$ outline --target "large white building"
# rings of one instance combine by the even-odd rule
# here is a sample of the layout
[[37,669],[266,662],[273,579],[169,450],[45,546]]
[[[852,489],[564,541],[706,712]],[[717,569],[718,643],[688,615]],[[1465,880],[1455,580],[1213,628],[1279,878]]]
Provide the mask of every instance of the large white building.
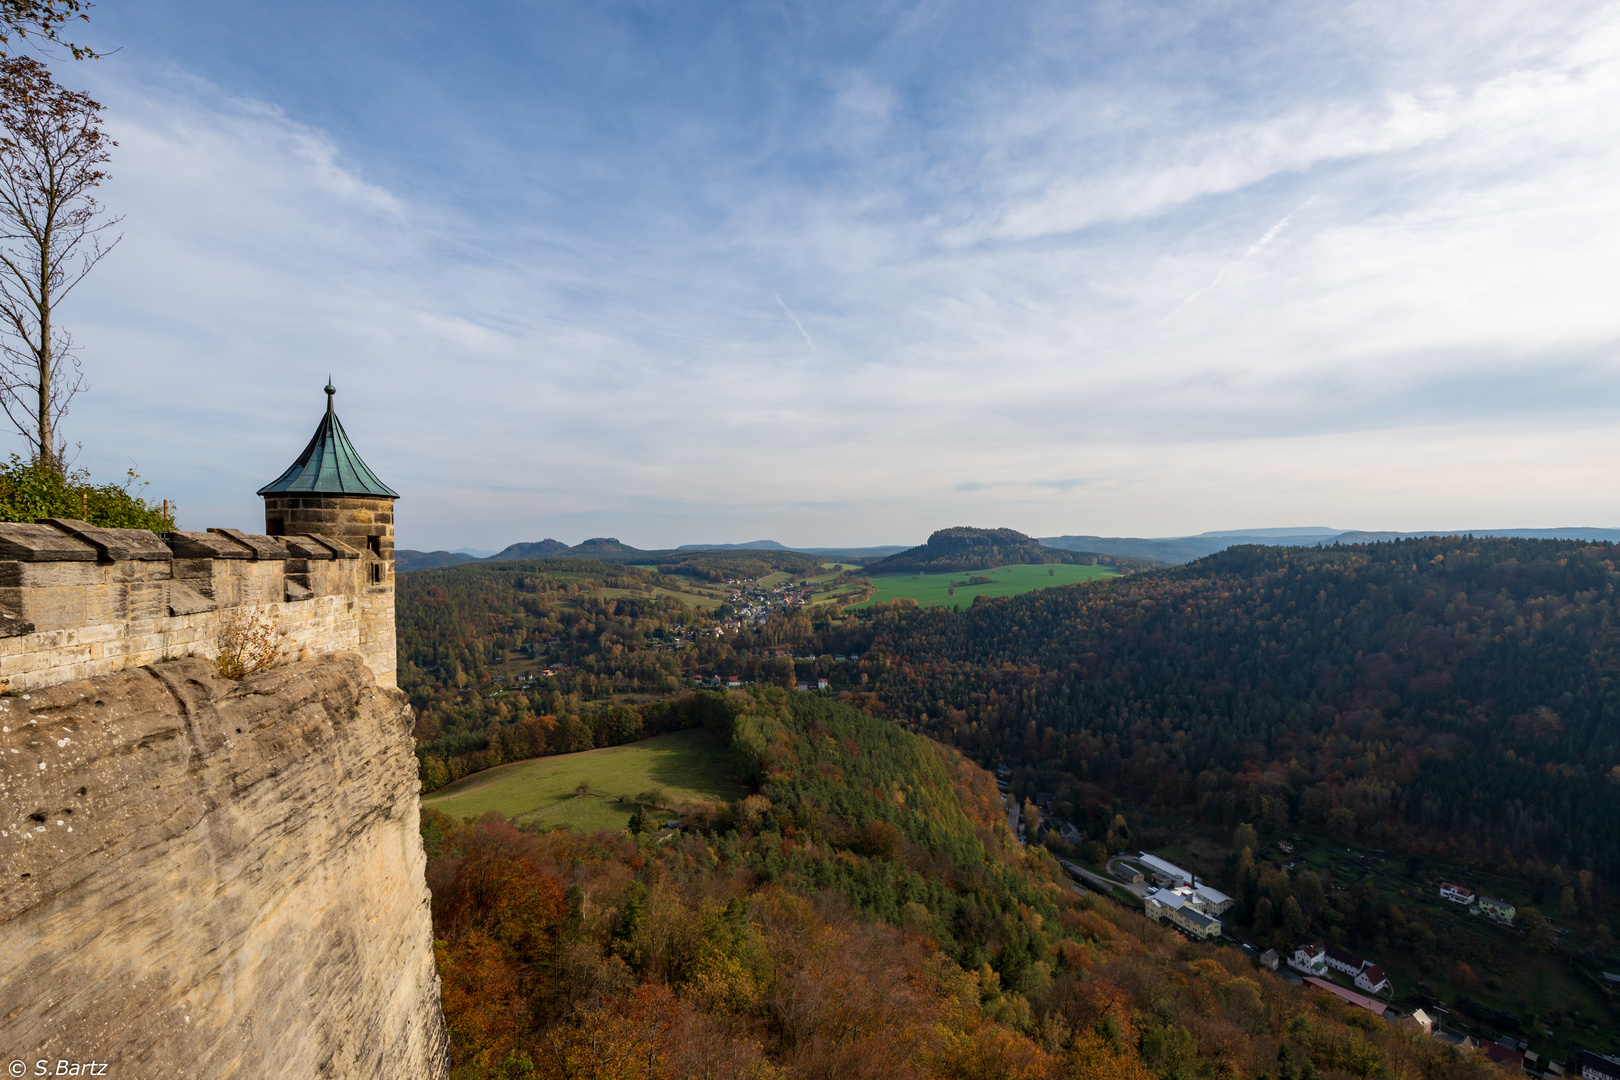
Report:
[[1184,886],[1173,889],[1162,889],[1147,896],[1144,903],[1146,916],[1155,921],[1169,921],[1194,937],[1208,939],[1219,937],[1223,930],[1221,920],[1206,908],[1206,901],[1191,887]]
[[1203,910],[1211,914],[1218,915],[1222,914],[1236,902],[1225,894],[1204,883],[1195,883],[1194,890],[1201,902]]
[[1209,915],[1220,916],[1236,902],[1232,898],[1205,883],[1198,883],[1194,874],[1156,856],[1144,852],[1139,854],[1136,861],[1149,870],[1155,883],[1176,890],[1191,888],[1196,895],[1198,902],[1195,909]]
[[1150,871],[1156,883],[1174,888],[1193,884],[1193,877],[1191,873],[1154,855],[1142,852],[1136,860]]

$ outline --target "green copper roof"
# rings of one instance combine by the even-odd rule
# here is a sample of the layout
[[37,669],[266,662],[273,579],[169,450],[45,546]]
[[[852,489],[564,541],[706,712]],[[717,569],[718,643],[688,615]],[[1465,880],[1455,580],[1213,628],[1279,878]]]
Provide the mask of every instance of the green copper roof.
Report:
[[286,493],[335,494],[396,498],[398,494],[378,479],[355,451],[334,411],[333,405],[334,387],[329,384],[324,388],[327,395],[327,411],[311,440],[297,460],[279,478],[258,490],[259,495]]

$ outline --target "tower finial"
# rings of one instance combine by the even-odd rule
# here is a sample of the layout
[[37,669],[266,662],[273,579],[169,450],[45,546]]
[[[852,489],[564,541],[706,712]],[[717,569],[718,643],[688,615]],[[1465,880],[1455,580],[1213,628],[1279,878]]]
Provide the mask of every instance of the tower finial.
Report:
[[334,409],[334,404],[335,387],[332,383],[331,375],[329,374],[328,382],[324,389],[328,399],[327,411],[330,416]]

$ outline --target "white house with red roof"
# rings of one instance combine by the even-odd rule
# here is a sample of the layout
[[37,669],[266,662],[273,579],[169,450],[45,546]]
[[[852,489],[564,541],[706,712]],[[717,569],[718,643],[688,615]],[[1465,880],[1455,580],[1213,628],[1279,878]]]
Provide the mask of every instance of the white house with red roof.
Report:
[[1366,992],[1375,994],[1391,990],[1392,986],[1388,978],[1379,966],[1369,962],[1355,977],[1355,985],[1360,989]]
[[1351,977],[1357,987],[1370,993],[1375,993],[1390,989],[1391,985],[1386,975],[1375,963],[1334,945],[1326,945],[1323,958],[1326,967],[1340,972]]
[[1287,961],[1288,966],[1311,976],[1324,976],[1327,971],[1326,949],[1322,941],[1316,941],[1296,948]]
[[1441,898],[1464,906],[1470,906],[1475,900],[1475,891],[1464,886],[1442,881],[1439,887],[1439,894]]

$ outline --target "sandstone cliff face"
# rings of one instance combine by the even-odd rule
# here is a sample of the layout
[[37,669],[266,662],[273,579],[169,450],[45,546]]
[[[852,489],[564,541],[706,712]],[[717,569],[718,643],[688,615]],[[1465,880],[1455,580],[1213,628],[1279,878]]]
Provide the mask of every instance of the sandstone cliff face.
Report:
[[434,964],[408,709],[400,692],[380,688],[358,656],[339,653],[297,663],[235,683],[219,679],[205,660],[180,660],[0,700],[0,1060],[48,1061],[111,1061],[105,1075],[137,1077],[441,1077],[447,1074],[447,1049]]

